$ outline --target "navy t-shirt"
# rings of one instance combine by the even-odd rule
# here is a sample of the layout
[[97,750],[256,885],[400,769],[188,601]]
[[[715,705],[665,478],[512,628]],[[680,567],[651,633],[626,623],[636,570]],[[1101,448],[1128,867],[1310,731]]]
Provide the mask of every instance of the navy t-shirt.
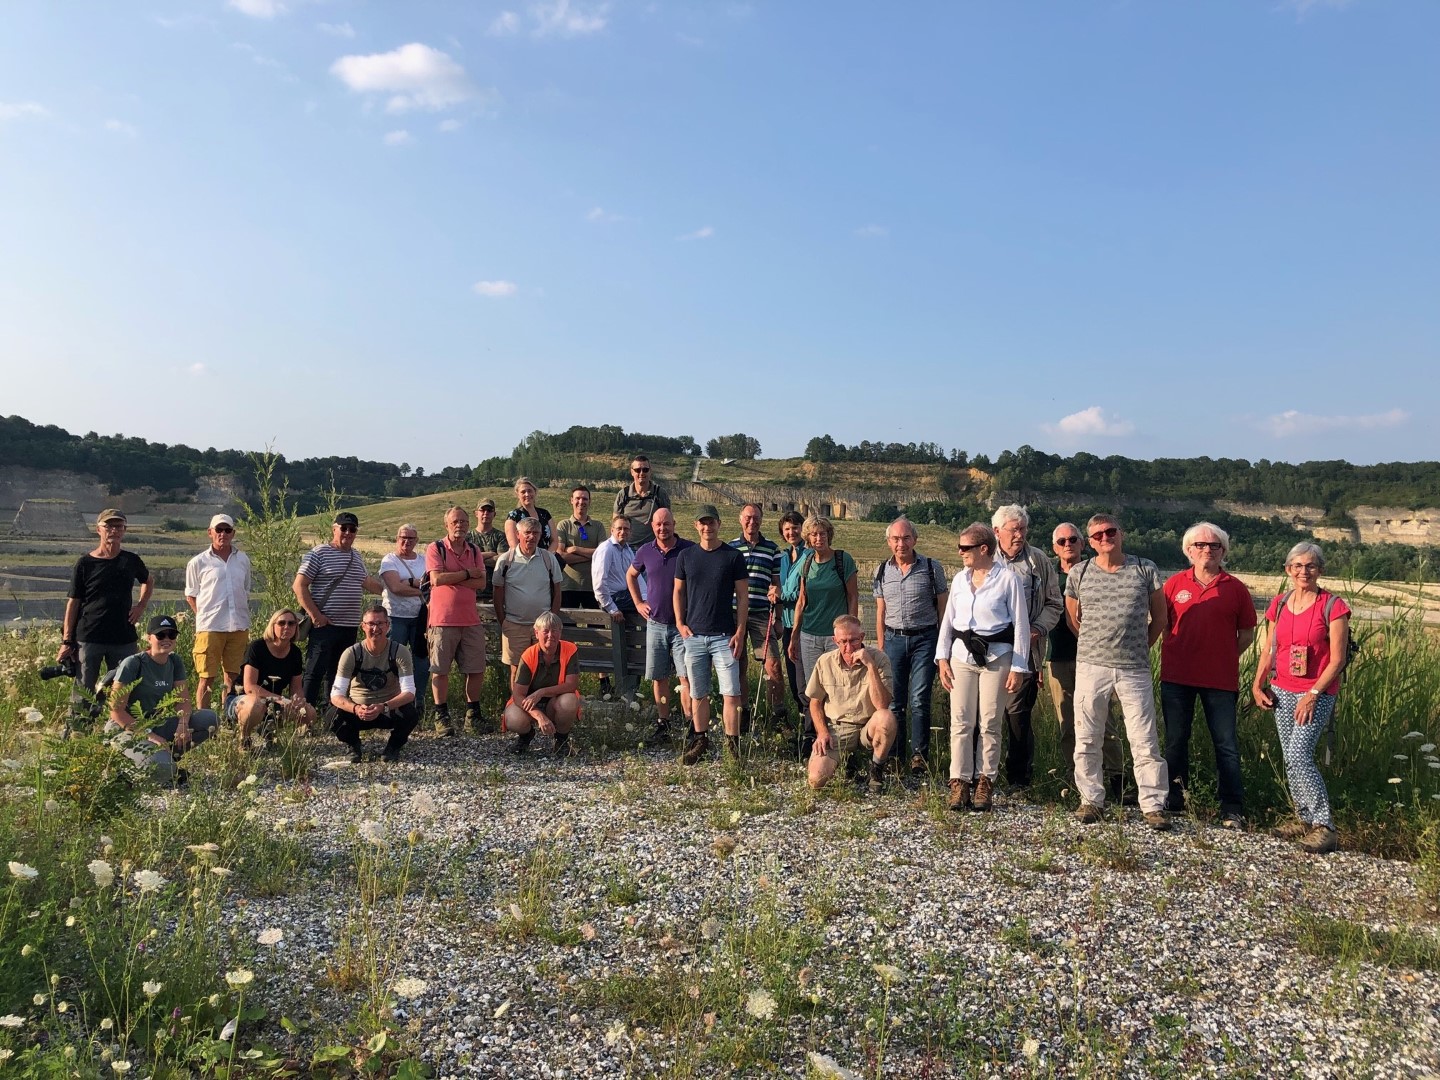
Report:
[[685,582],[684,621],[694,634],[733,636],[736,630],[735,603],[735,582],[748,582],[749,572],[744,556],[734,548],[722,543],[715,551],[707,551],[698,543],[680,553],[674,577]]

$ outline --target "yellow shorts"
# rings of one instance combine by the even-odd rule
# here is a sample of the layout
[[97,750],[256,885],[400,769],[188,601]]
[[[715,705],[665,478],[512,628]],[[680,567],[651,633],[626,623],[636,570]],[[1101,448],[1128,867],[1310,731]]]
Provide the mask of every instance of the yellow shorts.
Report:
[[224,673],[240,675],[244,655],[249,642],[249,631],[240,630],[231,632],[196,632],[193,650],[193,657],[196,678],[217,679]]

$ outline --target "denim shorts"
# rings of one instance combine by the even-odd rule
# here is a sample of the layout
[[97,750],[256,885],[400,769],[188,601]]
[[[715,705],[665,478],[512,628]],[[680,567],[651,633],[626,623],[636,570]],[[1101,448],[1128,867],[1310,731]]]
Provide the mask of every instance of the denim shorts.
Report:
[[647,619],[646,630],[646,647],[645,678],[653,680],[665,679],[675,674],[688,679],[684,641],[676,626]]
[[690,684],[691,698],[704,698],[710,694],[712,663],[715,670],[721,694],[726,697],[738,697],[742,694],[739,671],[739,662],[731,650],[729,637],[722,635],[694,635],[684,640],[687,666]]

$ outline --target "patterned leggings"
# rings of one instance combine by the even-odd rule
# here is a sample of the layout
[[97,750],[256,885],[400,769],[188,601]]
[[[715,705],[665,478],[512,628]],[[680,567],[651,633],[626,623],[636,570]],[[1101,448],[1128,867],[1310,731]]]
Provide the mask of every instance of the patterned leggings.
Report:
[[1276,701],[1275,720],[1284,759],[1292,801],[1300,821],[1318,825],[1332,826],[1327,789],[1315,761],[1316,749],[1333,716],[1336,699],[1334,695],[1322,694],[1318,696],[1311,722],[1303,726],[1294,724],[1296,708],[1301,695],[1271,686]]

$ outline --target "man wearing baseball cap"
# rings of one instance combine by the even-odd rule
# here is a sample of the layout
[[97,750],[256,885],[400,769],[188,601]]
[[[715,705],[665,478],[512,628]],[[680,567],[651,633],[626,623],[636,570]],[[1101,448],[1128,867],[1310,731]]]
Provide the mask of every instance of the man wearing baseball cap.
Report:
[[[92,693],[99,677],[102,663],[112,671],[123,659],[137,652],[136,623],[143,617],[153,591],[153,581],[141,557],[120,547],[127,527],[127,517],[120,509],[106,508],[96,517],[97,548],[79,558],[74,568],[62,625],[62,643],[56,661],[79,660],[79,684]],[[138,583],[140,587],[138,602],[132,602],[133,588]]]
[[249,635],[251,567],[248,555],[234,548],[235,522],[228,514],[215,514],[209,526],[210,547],[190,560],[186,567],[185,598],[195,617],[195,636],[192,653],[196,678],[196,709],[205,707],[216,678],[224,674],[224,687],[232,687],[239,682]]
[[475,513],[476,527],[469,532],[468,540],[480,549],[484,560],[487,577],[486,586],[477,595],[477,602],[490,602],[493,598],[493,588],[492,579],[498,557],[509,549],[508,541],[503,531],[493,526],[496,510],[496,502],[487,496],[478,503]]
[[328,700],[343,651],[355,643],[360,623],[363,593],[383,593],[384,583],[367,571],[363,558],[353,548],[359,525],[356,514],[342,510],[334,518],[331,542],[316,546],[303,557],[292,587],[298,602],[311,621],[303,680],[306,700],[318,711]]

